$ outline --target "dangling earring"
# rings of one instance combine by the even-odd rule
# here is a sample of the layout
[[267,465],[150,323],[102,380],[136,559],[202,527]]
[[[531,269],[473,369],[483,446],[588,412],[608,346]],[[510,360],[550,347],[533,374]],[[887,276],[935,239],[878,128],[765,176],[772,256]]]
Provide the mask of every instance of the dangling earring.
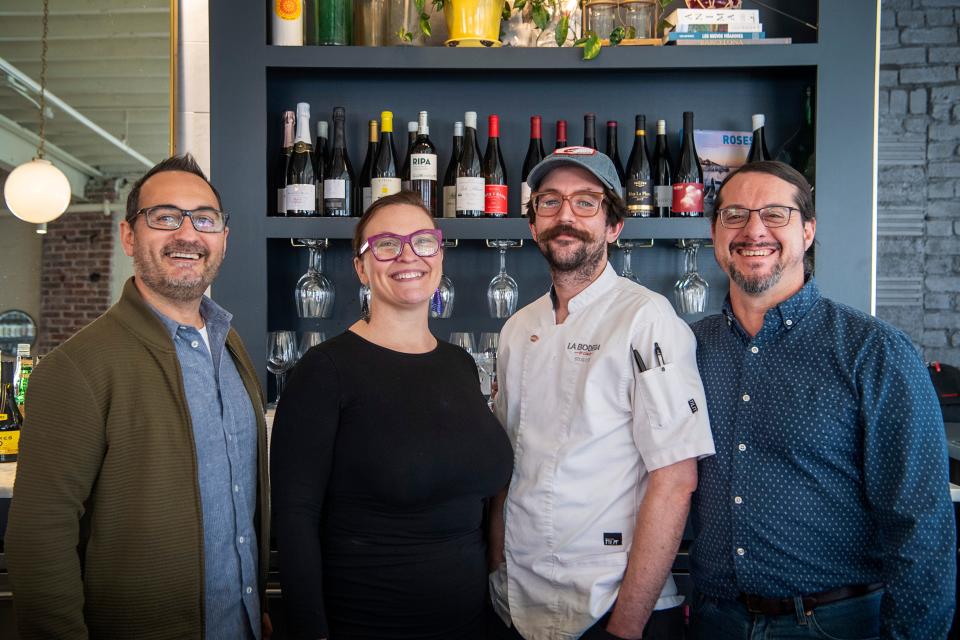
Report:
[[439,286],[435,291],[431,299],[431,303],[430,307],[434,317],[441,317],[443,312],[444,305],[442,297]]
[[360,290],[360,316],[362,320],[368,323],[370,322],[371,315],[370,310],[370,292],[369,285],[365,284],[362,284]]

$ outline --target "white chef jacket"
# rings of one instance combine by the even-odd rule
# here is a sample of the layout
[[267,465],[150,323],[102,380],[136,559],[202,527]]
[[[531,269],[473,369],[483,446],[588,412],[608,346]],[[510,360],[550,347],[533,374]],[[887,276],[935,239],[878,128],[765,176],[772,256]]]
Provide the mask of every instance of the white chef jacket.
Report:
[[[514,446],[515,466],[504,509],[506,563],[491,576],[492,598],[500,616],[511,621],[527,640],[576,639],[612,607],[618,594],[631,546],[638,508],[645,494],[650,471],[690,458],[700,458],[714,453],[704,394],[697,367],[695,337],[664,297],[620,276],[608,264],[598,279],[568,302],[569,316],[558,326],[550,293],[517,312],[501,331],[498,356],[499,390],[494,407]],[[670,575],[654,608],[663,609],[683,603]],[[639,351],[648,369],[640,374],[631,350]],[[657,366],[653,343],[660,345],[665,365]]]

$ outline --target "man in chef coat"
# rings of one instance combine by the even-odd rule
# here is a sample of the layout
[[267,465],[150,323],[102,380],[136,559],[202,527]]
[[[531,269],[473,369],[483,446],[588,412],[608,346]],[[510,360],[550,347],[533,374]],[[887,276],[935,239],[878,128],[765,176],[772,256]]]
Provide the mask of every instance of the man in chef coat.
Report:
[[697,370],[695,337],[664,297],[617,274],[608,261],[607,248],[622,231],[625,208],[616,171],[608,156],[586,147],[569,147],[555,151],[532,170],[527,179],[533,192],[528,211],[531,234],[550,266],[551,290],[508,320],[501,333],[498,360],[499,388],[494,407],[514,446],[515,466],[511,483],[492,508],[491,587],[495,610],[506,625],[502,637],[541,640],[585,638],[679,638],[682,631],[681,597],[670,574],[697,481],[697,460],[714,452],[701,381]]

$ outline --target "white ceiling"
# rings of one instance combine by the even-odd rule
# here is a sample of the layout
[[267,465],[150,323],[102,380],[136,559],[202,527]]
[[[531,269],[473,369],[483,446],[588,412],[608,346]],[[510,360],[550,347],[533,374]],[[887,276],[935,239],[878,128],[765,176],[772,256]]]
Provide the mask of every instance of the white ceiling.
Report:
[[[47,89],[66,103],[152,161],[157,161],[167,155],[169,136],[169,100],[170,0],[50,0],[47,65]],[[146,167],[60,110],[54,107],[54,117],[46,122],[47,140],[74,157],[111,177],[134,177],[143,173]],[[0,0],[0,56],[39,83],[42,24],[42,0]],[[36,133],[39,128],[38,108],[11,88],[4,73],[0,70],[0,113],[27,131]],[[4,152],[0,147],[0,166],[4,163]]]

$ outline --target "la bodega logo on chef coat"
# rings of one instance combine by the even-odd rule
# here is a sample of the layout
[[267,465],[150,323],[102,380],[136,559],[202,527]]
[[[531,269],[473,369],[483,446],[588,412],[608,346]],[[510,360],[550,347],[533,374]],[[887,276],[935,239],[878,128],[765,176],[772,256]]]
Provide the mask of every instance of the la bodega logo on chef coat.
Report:
[[594,344],[575,342],[568,343],[566,348],[568,353],[572,353],[575,362],[589,362],[593,354],[600,349],[600,343]]

